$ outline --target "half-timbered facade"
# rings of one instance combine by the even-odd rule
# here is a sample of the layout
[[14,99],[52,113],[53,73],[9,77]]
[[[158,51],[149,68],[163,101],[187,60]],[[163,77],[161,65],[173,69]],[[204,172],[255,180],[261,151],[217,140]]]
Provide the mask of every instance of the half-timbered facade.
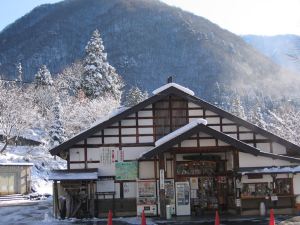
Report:
[[[208,212],[217,208],[230,212],[257,213],[260,201],[279,209],[293,209],[295,196],[300,194],[300,175],[298,171],[300,147],[206,102],[194,96],[192,91],[174,83],[169,83],[153,92],[153,96],[131,108],[120,111],[91,128],[81,133],[49,151],[53,154],[67,160],[67,171],[54,171],[52,178],[54,182],[54,211],[57,216],[65,205],[67,217],[105,216],[110,208],[116,216],[134,215],[138,214],[143,210],[150,215],[158,215],[165,216],[166,205],[170,205],[174,215],[188,215]],[[61,199],[66,199],[64,203]]]

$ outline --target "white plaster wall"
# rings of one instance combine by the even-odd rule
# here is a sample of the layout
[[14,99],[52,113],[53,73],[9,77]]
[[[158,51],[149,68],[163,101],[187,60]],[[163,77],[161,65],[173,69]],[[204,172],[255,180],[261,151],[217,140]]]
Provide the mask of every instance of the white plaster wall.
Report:
[[99,176],[115,176],[115,164],[113,163],[111,164],[105,165],[97,164],[99,165],[98,168],[98,172]]
[[105,137],[104,142],[106,144],[118,144],[119,142],[119,138],[117,137]]
[[100,137],[92,137],[87,139],[87,144],[102,144],[102,138]]
[[122,128],[121,130],[121,134],[134,134],[135,136],[136,132],[136,128]]
[[221,131],[220,126],[213,126],[209,125],[209,127],[215,130],[220,131]]
[[229,146],[231,145],[220,140],[218,140],[219,147],[220,146]]
[[225,118],[223,118],[222,121],[223,124],[229,124],[234,123],[234,122]]
[[197,147],[197,140],[183,140],[185,141],[181,142],[181,147]]
[[122,141],[122,143],[136,143],[136,137],[121,137]]
[[84,169],[85,168],[85,164],[83,163],[77,163],[75,164],[70,164],[70,169]]
[[223,126],[223,132],[237,132],[237,126],[233,125],[229,125],[231,126]]
[[141,143],[145,143],[154,142],[154,140],[153,136],[140,136],[139,139],[140,144]]
[[146,146],[144,147],[123,147],[122,149],[124,152],[124,160],[134,160],[139,158],[142,154],[147,152],[154,147],[149,146]]
[[200,142],[200,147],[205,147],[216,146],[216,142],[215,139],[201,139]]
[[112,128],[114,129],[107,128],[109,129],[105,129],[104,131],[104,135],[118,135],[119,134],[119,130],[116,128]]
[[151,111],[139,111],[138,114],[139,117],[152,117],[153,116],[153,112]]
[[84,149],[82,148],[72,148],[69,150],[70,154],[70,161],[84,161]]
[[189,116],[194,116],[203,117],[203,110],[199,109],[195,109],[191,110],[190,108],[189,112]]
[[126,118],[126,120],[122,120],[121,123],[122,126],[136,126],[136,120],[134,119],[127,120]]
[[284,146],[274,142],[272,143],[273,147],[273,153],[278,154],[286,154],[286,148]]
[[225,134],[233,138],[237,139],[237,134],[235,133],[231,134]]
[[87,151],[87,160],[89,161],[93,161],[100,160],[100,156],[99,151],[100,153],[100,148],[88,148]]
[[213,115],[217,115],[215,116],[219,115],[211,111],[207,110],[206,109],[205,114],[210,116]]
[[253,133],[240,133],[239,135],[239,139],[242,140],[253,140]]
[[293,178],[293,184],[294,194],[296,195],[300,195],[300,174],[295,174]]
[[139,163],[139,178],[142,179],[154,178],[155,174],[154,176],[154,162],[150,161],[142,161],[140,162]]
[[208,124],[220,124],[220,118],[218,117],[206,117],[208,118],[204,118],[207,120]]
[[239,131],[244,131],[251,132],[251,130],[242,126],[240,126],[239,129]]
[[153,119],[139,119],[138,123],[140,124],[138,125],[153,125]]
[[257,143],[256,145],[258,149],[259,149],[266,152],[270,152],[270,143]]
[[256,139],[265,139],[263,140],[267,139],[265,136],[258,134],[256,134]]
[[271,158],[259,156],[255,156],[251,154],[240,152],[239,153],[239,163],[240,167],[258,167],[271,166],[275,166],[275,161]]
[[139,128],[139,134],[153,134],[153,128]]
[[188,102],[188,107],[191,108],[199,108],[199,105],[195,104],[191,102]]
[[240,152],[239,153],[239,163],[240,167],[261,167],[280,166],[289,166],[294,165],[296,164],[283,160],[279,160],[277,159],[273,160],[273,159],[269,157],[259,156],[255,156],[251,154]]

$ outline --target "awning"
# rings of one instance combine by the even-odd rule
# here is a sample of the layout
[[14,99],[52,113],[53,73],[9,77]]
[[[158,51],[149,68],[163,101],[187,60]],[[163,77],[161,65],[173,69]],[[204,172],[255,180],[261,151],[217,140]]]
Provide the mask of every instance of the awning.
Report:
[[52,170],[49,176],[49,180],[59,181],[78,180],[97,180],[98,178],[98,171],[96,170],[89,171],[85,170],[54,170],[53,172]]
[[241,168],[239,169],[239,173],[243,175],[252,174],[278,174],[287,173],[291,173],[295,174],[296,173],[300,173],[300,166],[296,166],[294,167],[275,167],[257,168]]
[[0,166],[32,166],[35,164],[31,163],[19,162],[9,162],[7,163],[0,163]]

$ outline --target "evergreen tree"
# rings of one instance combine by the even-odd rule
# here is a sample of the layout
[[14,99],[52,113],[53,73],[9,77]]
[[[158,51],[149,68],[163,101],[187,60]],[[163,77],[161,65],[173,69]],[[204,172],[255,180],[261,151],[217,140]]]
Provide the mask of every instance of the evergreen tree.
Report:
[[53,119],[52,124],[50,127],[49,136],[50,134],[50,143],[51,147],[56,146],[60,144],[64,141],[64,128],[63,123],[61,117],[61,107],[59,99],[57,98],[52,109]]
[[41,86],[49,86],[53,85],[53,82],[52,77],[50,72],[47,68],[46,65],[43,65],[38,71],[35,76],[35,83],[36,87]]
[[81,81],[81,86],[86,96],[92,99],[101,96],[111,95],[113,97],[118,100],[120,100],[122,92],[123,83],[120,76],[116,72],[115,68],[110,65],[107,60],[107,55],[104,50],[103,42],[101,38],[98,30],[95,30],[85,49],[86,51],[86,55],[84,61],[84,72]]
[[132,87],[128,92],[126,96],[125,103],[126,106],[130,107],[135,105],[143,101],[148,98],[148,94],[147,91],[143,92],[137,87],[135,86],[136,87]]
[[245,119],[246,119],[246,117],[243,105],[241,103],[240,97],[236,95],[234,96],[233,97],[231,103],[230,110],[233,114],[240,118]]

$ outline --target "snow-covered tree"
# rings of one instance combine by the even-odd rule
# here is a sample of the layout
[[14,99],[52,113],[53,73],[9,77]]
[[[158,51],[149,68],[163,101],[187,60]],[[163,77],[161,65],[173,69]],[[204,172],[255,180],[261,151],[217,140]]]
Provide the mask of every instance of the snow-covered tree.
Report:
[[35,80],[34,80],[36,87],[43,86],[49,86],[53,85],[53,80],[51,74],[46,65],[42,65],[44,66],[41,66],[35,76]]
[[30,93],[24,91],[21,87],[17,85],[13,82],[9,83],[1,82],[0,85],[0,134],[2,138],[0,146],[0,153],[3,153],[9,143],[14,143],[17,139],[19,135],[28,125],[32,120],[32,115],[35,115],[36,111],[34,106],[32,103],[32,99]]
[[88,98],[84,95],[79,95],[80,97],[75,96],[71,96],[64,101],[62,105],[64,111],[69,113],[62,113],[62,119],[64,123],[65,133],[67,137],[70,137],[84,129],[86,129],[92,125],[96,121],[100,119],[108,114],[113,110],[119,107],[119,101],[111,97],[91,99]]
[[240,97],[237,95],[233,96],[233,97],[231,101],[230,109],[231,113],[232,113],[238,117],[244,119],[246,119],[246,117],[243,105],[241,103]]
[[137,86],[133,86],[128,92],[125,99],[125,105],[129,107],[133,106],[143,101],[148,98],[148,94],[147,91],[144,92],[140,90]]
[[83,74],[84,70],[83,65],[81,61],[78,61],[65,68],[61,73],[57,75],[57,79],[54,80],[54,85],[59,92],[60,95],[64,93],[68,95],[74,96],[78,95],[80,90],[81,90],[81,75]]
[[300,112],[298,108],[288,103],[284,103],[286,104],[283,104],[277,109],[273,111],[269,111],[271,117],[270,121],[268,125],[268,130],[286,139],[299,145],[300,145]]
[[23,80],[23,70],[22,65],[23,64],[19,63],[18,62],[17,66],[16,70],[17,68],[18,81],[22,82]]
[[95,30],[85,49],[86,53],[84,60],[84,71],[81,82],[81,86],[86,96],[92,99],[101,96],[105,96],[109,95],[113,97],[118,100],[120,100],[122,92],[123,83],[121,78],[116,72],[115,68],[110,65],[107,60],[107,55],[104,51],[103,41],[101,39],[99,31]]
[[252,110],[249,114],[248,117],[250,122],[264,129],[266,129],[267,125],[265,121],[265,119],[263,115],[263,113],[261,109],[261,106],[258,101],[253,108],[252,106]]
[[64,141],[65,137],[64,136],[64,129],[63,122],[61,117],[61,113],[62,109],[61,107],[59,98],[57,98],[53,106],[52,111],[52,123],[50,127],[49,133],[50,139],[50,146],[52,147],[56,146],[60,144]]

